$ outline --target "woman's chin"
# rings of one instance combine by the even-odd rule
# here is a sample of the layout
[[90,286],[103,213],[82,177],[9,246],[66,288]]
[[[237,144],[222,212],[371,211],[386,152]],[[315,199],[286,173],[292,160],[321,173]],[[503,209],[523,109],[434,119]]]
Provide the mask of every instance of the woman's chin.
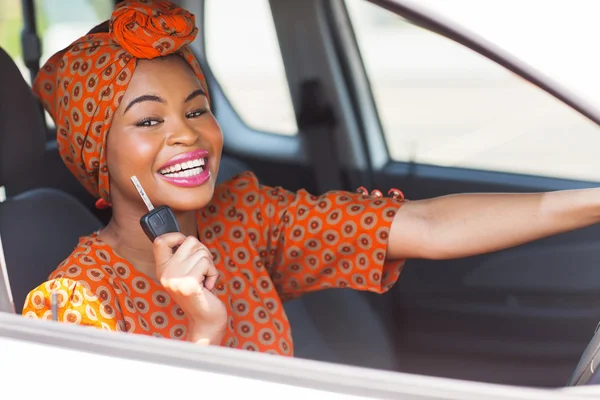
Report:
[[184,184],[178,184],[181,182],[174,182],[163,178],[161,183],[158,188],[157,199],[161,201],[161,204],[166,204],[175,211],[194,211],[202,208],[208,204],[212,199],[215,185],[213,177],[210,176],[200,184],[196,185],[189,185],[189,182],[184,182]]
[[212,188],[204,187],[202,191],[198,189],[200,188],[188,189],[184,191],[178,191],[177,195],[165,197],[162,204],[167,204],[174,212],[181,212],[196,211],[204,207],[212,200],[213,192]]

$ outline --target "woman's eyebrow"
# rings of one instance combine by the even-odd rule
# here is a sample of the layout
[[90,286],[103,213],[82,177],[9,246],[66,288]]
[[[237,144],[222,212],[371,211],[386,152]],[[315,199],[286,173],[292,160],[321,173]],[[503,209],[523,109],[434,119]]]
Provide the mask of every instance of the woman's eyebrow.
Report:
[[159,96],[155,95],[142,95],[132,100],[127,106],[123,113],[124,115],[133,105],[146,101],[153,101],[161,103],[167,103],[164,99]]
[[201,88],[194,91],[189,95],[187,97],[185,100],[186,103],[193,99],[193,98],[197,97],[201,95],[206,96],[206,95],[203,89],[202,90]]

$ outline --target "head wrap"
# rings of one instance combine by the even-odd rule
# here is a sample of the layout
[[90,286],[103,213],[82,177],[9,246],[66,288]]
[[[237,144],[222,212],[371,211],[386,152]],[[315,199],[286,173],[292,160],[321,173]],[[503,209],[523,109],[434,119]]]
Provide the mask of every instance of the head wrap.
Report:
[[110,202],[108,169],[106,162],[106,137],[115,111],[119,105],[131,79],[138,59],[148,59],[178,53],[191,67],[208,94],[204,77],[195,57],[187,45],[195,39],[198,31],[193,14],[167,1],[131,0],[118,3],[108,23],[108,32],[99,32],[101,25],[50,58],[40,70],[32,88],[56,123],[58,150],[65,164],[91,194],[102,199],[106,202]]

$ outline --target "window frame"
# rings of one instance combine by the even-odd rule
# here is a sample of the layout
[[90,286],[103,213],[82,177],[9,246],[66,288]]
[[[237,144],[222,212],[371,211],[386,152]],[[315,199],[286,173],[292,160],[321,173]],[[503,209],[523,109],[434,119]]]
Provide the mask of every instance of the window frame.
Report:
[[[40,36],[38,30],[36,15],[37,11],[35,0],[21,0],[23,28],[21,35],[21,40],[20,44],[26,68],[29,71],[31,84],[33,82],[40,68],[40,63],[42,55],[42,46]],[[45,122],[46,132],[46,141],[48,149],[54,149],[56,140],[56,127],[48,125],[44,109],[40,102],[40,111]],[[115,5],[123,0],[106,0],[112,1]]]
[[[315,395],[322,394],[327,399],[333,394],[341,399],[360,398],[378,399],[391,398],[445,399],[470,398],[486,398],[493,400],[520,398],[533,400],[551,398],[586,398],[594,388],[590,387],[584,392],[575,388],[530,388],[525,394],[522,387],[450,379],[363,368],[213,346],[200,346],[173,340],[160,339],[142,335],[122,334],[66,324],[30,319],[0,311],[0,348],[7,344],[30,345],[42,350],[44,355],[66,353],[87,357],[90,365],[99,365],[103,367],[124,370],[127,362],[134,362],[141,367],[146,367],[165,372],[165,385],[182,384],[192,390],[201,381],[209,382],[211,376],[215,374],[227,377],[232,384],[237,384],[241,390],[249,390],[251,381],[265,389],[265,398],[279,398],[283,395],[312,389]],[[69,358],[62,360],[58,357],[56,367],[49,372],[58,378],[63,370],[61,362],[68,363]],[[198,379],[191,381],[177,381],[179,374],[172,368],[177,368],[187,375],[194,374]],[[128,393],[135,389],[136,385],[126,385],[123,389]],[[15,357],[12,351],[5,358],[10,363]],[[37,390],[34,384],[29,388],[32,392]],[[7,390],[5,385],[0,393],[4,394]],[[219,391],[218,387],[209,387],[213,391]]]
[[[339,47],[338,56],[349,72],[350,87],[354,98],[360,99],[361,107],[357,110],[364,122],[362,133],[367,144],[366,150],[372,163],[372,169],[386,174],[393,174],[416,178],[438,176],[444,179],[479,182],[508,182],[546,188],[548,184],[567,188],[576,187],[587,187],[595,182],[563,178],[558,178],[501,171],[494,171],[436,165],[394,160],[390,157],[381,121],[368,76],[346,4],[344,0],[329,0],[323,4],[328,11],[329,23],[337,27],[332,32]],[[430,32],[442,36],[479,54],[494,63],[514,73],[600,126],[600,111],[595,108],[593,104],[554,80],[540,73],[508,52],[440,14],[412,0],[364,0],[393,13]]]
[[[205,20],[206,16],[205,7],[207,3],[203,0],[181,0],[178,4],[195,14],[199,30],[196,40],[190,45],[205,75],[209,87],[212,106],[224,133],[224,148],[227,153],[233,156],[244,157],[248,156],[260,160],[278,161],[303,166],[311,165],[306,150],[306,146],[300,128],[295,135],[283,135],[259,130],[248,126],[235,109],[225,94],[222,87],[217,81],[215,75],[210,66],[205,54],[206,44]],[[288,76],[288,88],[292,97],[292,104],[294,108],[294,115],[298,114]],[[287,67],[284,59],[284,66],[287,75]]]

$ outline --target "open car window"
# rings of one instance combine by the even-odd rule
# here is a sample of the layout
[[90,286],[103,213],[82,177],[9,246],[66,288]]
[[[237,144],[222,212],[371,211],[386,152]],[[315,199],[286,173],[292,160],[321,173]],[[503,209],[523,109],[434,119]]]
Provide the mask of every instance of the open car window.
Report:
[[[390,157],[393,161],[440,166],[600,182],[600,166],[596,150],[600,145],[600,126],[543,90],[484,56],[452,40],[433,32],[376,5],[360,0],[345,0],[378,112]],[[530,4],[543,4],[538,1],[527,1],[529,5],[492,1],[463,0],[448,2],[430,0],[422,3],[444,13],[453,21],[462,21],[498,44],[566,83],[574,90],[581,86],[581,75],[565,72],[573,69],[557,51],[534,41],[536,34],[525,35],[525,23],[536,15]],[[535,20],[543,32],[563,31],[562,36],[590,44],[593,36],[569,31],[565,28],[551,30],[544,24],[559,11],[556,7],[549,7],[549,14]],[[589,75],[586,68],[581,72],[593,87],[598,74]],[[599,6],[590,4],[581,9],[593,14]],[[502,20],[516,21],[516,27],[507,30]],[[569,152],[564,151],[565,142],[569,142]]]

